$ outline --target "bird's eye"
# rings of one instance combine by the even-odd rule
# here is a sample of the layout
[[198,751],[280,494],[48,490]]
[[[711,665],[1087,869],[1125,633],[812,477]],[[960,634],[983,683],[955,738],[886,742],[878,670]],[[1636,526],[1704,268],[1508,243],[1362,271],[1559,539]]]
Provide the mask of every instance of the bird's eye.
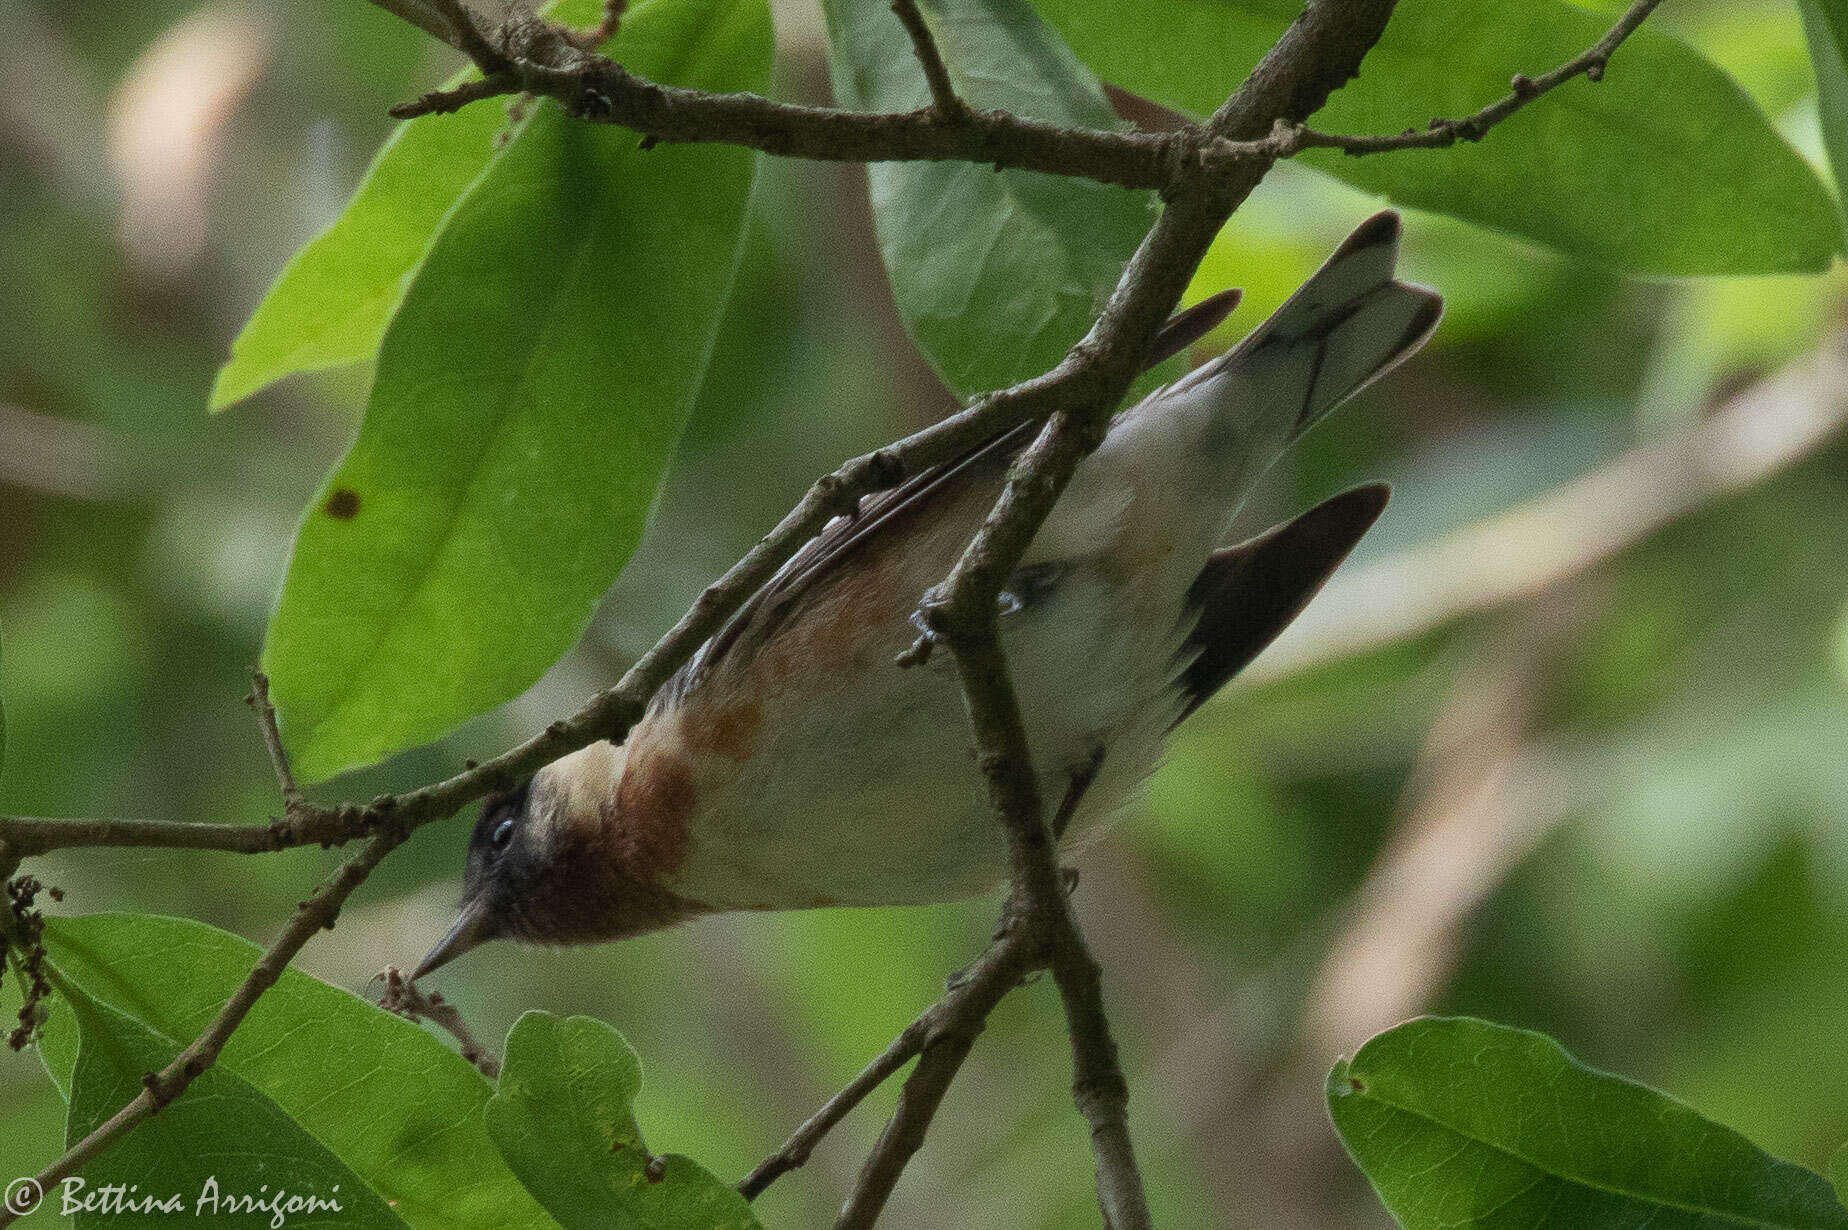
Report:
[[514,818],[510,817],[498,823],[491,836],[491,845],[496,851],[505,850],[512,838],[516,822]]

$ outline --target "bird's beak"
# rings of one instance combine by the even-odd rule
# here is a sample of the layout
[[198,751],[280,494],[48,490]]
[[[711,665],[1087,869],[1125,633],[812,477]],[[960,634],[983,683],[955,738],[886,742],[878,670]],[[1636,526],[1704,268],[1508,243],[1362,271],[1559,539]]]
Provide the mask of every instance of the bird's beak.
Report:
[[413,973],[411,981],[418,980],[490,938],[485,925],[487,910],[484,900],[476,899],[465,903],[450,930],[428,953]]

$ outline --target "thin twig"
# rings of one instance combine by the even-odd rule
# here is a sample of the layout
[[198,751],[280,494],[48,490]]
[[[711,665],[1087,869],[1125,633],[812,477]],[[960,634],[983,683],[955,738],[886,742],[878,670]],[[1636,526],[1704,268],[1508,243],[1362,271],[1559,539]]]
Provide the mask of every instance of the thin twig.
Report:
[[970,110],[956,93],[943,58],[916,0],[892,0],[890,7],[905,28],[933,99],[933,109],[939,119],[960,121]]
[[898,1105],[868,1157],[835,1223],[835,1230],[868,1230],[876,1221],[905,1166],[923,1142],[938,1107],[995,1005],[1045,960],[1037,935],[1025,925],[1011,897],[995,940],[925,1016],[932,1021],[920,1045],[918,1065],[902,1086]]
[[500,1071],[500,1062],[468,1027],[458,1008],[436,992],[425,992],[404,976],[396,966],[387,966],[377,978],[385,984],[379,1007],[412,1021],[426,1020],[450,1034],[458,1043],[460,1054],[488,1080],[496,1080]]
[[95,819],[0,816],[0,833],[24,855],[37,856],[57,849],[107,847],[212,850],[234,853],[269,853],[309,844],[340,845],[369,831],[359,808],[324,810],[308,809],[297,822],[280,821],[263,824],[239,824],[122,818]]
[[1151,1222],[1127,1127],[1127,1084],[1118,1064],[1102,1000],[1100,969],[1086,946],[1070,906],[1057,860],[1057,842],[1047,825],[1021,715],[996,626],[992,600],[973,626],[944,621],[940,611],[935,626],[955,657],[991,805],[1008,825],[1014,891],[1023,901],[1027,924],[1043,935],[1050,954],[1049,965],[1062,997],[1072,1049],[1074,1103],[1091,1128],[1099,1204],[1111,1230],[1147,1230]]
[[935,1011],[935,1007],[917,1018],[851,1081],[831,1097],[787,1139],[777,1152],[768,1157],[736,1186],[747,1199],[754,1199],[785,1173],[803,1166],[820,1140],[870,1093],[917,1055],[924,1046]]
[[275,710],[269,696],[269,679],[262,670],[252,669],[253,690],[248,700],[256,715],[261,735],[272,765],[285,806],[285,814],[292,814],[304,804],[305,798],[296,780],[279,732]]
[[1352,156],[1411,149],[1445,148],[1459,141],[1479,141],[1493,128],[1535,100],[1559,86],[1582,75],[1592,82],[1601,81],[1611,56],[1662,1],[1636,0],[1597,44],[1539,77],[1513,76],[1508,94],[1466,117],[1433,119],[1425,129],[1409,129],[1398,135],[1352,135],[1321,132],[1280,119],[1270,135],[1253,142],[1222,142],[1208,153],[1209,157],[1246,157],[1287,158],[1309,148],[1334,148]]
[[[506,21],[489,36],[470,22],[463,35],[443,40],[466,50],[484,77],[391,107],[392,116],[402,119],[448,113],[489,97],[527,93],[552,98],[586,121],[621,125],[640,133],[650,143],[729,143],[783,156],[853,162],[958,160],[1085,178],[1132,188],[1166,188],[1199,161],[1181,153],[1191,134],[1145,134],[1060,126],[996,111],[976,111],[958,100],[927,29],[921,45],[913,38],[937,103],[917,112],[863,113],[777,102],[752,94],[719,94],[649,81],[586,47],[582,34],[532,17]],[[409,20],[405,0],[372,0]],[[455,0],[444,0],[445,11],[461,8]]]
[[1087,761],[1072,773],[1064,796],[1052,820],[1052,832],[1055,839],[1062,838],[1099,773],[1106,755],[1106,748],[1100,744],[1092,752]]
[[1175,180],[1184,138],[1171,135],[1066,127],[996,111],[967,109],[957,118],[948,121],[933,108],[896,113],[866,113],[774,101],[752,94],[719,94],[658,83],[633,75],[610,61],[600,59],[566,69],[522,60],[515,68],[397,104],[389,113],[399,119],[451,113],[471,103],[508,94],[530,93],[556,99],[581,120],[627,127],[654,143],[717,143],[741,146],[784,157],[837,162],[964,161],[1087,179],[1128,188],[1164,189]]
[[[976,1015],[975,1008],[983,1002],[994,984],[988,983],[990,963],[1009,969],[1020,959],[1010,946],[1026,943],[1011,922],[1011,905],[989,953],[972,969],[954,979],[947,995],[906,1027],[888,1047],[796,1130],[780,1149],[764,1161],[738,1185],[740,1192],[752,1200],[783,1174],[804,1164],[818,1142],[874,1089],[919,1054],[939,1031],[940,1020],[965,1020],[977,1028],[986,1011]],[[945,1054],[932,1062],[932,1074],[923,1077],[912,1093],[913,1117],[923,1114],[925,1088],[943,1084],[927,1102],[933,1110],[960,1060]],[[1068,821],[1102,761],[1101,751],[1076,775],[1059,813]],[[887,1161],[893,1181],[902,1167],[902,1160]],[[887,1135],[897,1134],[888,1126]],[[964,1030],[972,1042],[974,1034]]]
[[597,25],[579,33],[579,43],[589,50],[594,50],[617,34],[627,6],[627,0],[603,0],[601,15]]

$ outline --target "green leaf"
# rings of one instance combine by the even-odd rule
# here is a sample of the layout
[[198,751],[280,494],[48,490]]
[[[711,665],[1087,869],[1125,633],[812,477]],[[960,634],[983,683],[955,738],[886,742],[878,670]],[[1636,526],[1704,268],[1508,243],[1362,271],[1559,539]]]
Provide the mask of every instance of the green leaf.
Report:
[[[1684,44],[1645,25],[1616,53],[1604,82],[1570,81],[1497,127],[1481,143],[1353,158],[1334,151],[1312,151],[1299,160],[1404,205],[1447,213],[1633,272],[1665,276],[1821,271],[1841,249],[1841,228],[1830,193],[1730,78]],[[1433,118],[1465,116],[1507,93],[1512,74],[1538,75],[1585,50],[1602,36],[1611,20],[1556,0],[1401,0],[1381,42],[1366,57],[1360,76],[1335,94],[1313,122],[1320,130],[1393,134]],[[1094,71],[1114,84],[1194,116],[1208,115],[1242,79],[1302,8],[1291,0],[1148,0],[1128,22],[1114,0],[1033,0],[1038,9]]]
[[[917,344],[949,386],[961,394],[1006,386],[1050,369],[1086,331],[1153,219],[1153,196],[1074,179],[960,163],[874,163],[868,172],[877,234],[900,314]],[[920,8],[935,36],[960,97],[978,108],[1000,108],[1050,122],[1112,128],[1117,122],[1095,78],[1021,0],[922,0]],[[927,105],[931,98],[904,30],[885,0],[824,0],[835,92],[842,105],[856,109],[901,111]]]
[[[466,107],[452,116],[425,117],[401,124],[386,141],[350,202],[331,225],[292,257],[233,343],[231,357],[218,372],[209,404],[218,412],[286,375],[371,360],[412,274],[457,198],[491,161],[497,133],[507,125],[504,108],[493,102]],[[458,74],[451,86],[473,74]]]
[[64,1101],[68,1104],[71,1096],[71,1086],[80,1046],[80,1033],[72,1013],[61,1011],[48,1005],[49,1011],[37,1034],[35,1048],[48,1077]]
[[1823,140],[1834,174],[1838,193],[1848,190],[1848,0],[1798,0],[1817,84],[1819,119]]
[[[485,101],[446,116],[426,116],[400,124],[382,146],[351,200],[327,229],[296,252],[233,342],[231,356],[217,374],[209,404],[212,411],[222,410],[285,376],[371,360],[413,274],[457,199],[494,159],[500,134],[514,135],[501,104]],[[564,0],[546,10],[556,19],[579,26],[594,21],[601,0]],[[443,83],[446,89],[479,75],[466,69]]]
[[[644,152],[632,132],[580,122],[545,102],[447,219],[385,336],[365,421],[355,444],[315,497],[301,527],[262,658],[299,775],[314,781],[436,737],[531,685],[576,639],[638,540],[658,484],[698,390],[736,262],[755,161],[749,150],[678,144]],[[657,0],[626,15],[614,51],[629,68],[653,78],[718,91],[762,87],[773,51],[765,0]]]
[[757,1230],[759,1224],[743,1196],[684,1156],[650,1157],[633,1116],[633,1103],[641,1087],[640,1061],[621,1035],[603,1022],[580,1016],[564,1018],[531,1011],[518,1020],[508,1036],[504,1066],[486,1115],[489,1132],[511,1168],[567,1230]]
[[1676,1228],[1848,1228],[1848,1215],[1820,1176],[1765,1154],[1742,1136],[1664,1094],[1581,1065],[1546,1036],[1466,1018],[1428,1018],[1403,1024],[1368,1041],[1353,1058],[1336,1064],[1327,1081],[1328,1106],[1345,1145],[1392,1213],[1407,1230],[1507,1227],[1525,1230],[1672,1230]]
[[[405,1227],[405,1223],[358,1175],[294,1121],[275,1101],[228,1071],[218,1067],[202,1073],[179,1098],[122,1136],[106,1151],[46,1196],[51,1210],[76,1210],[76,1226],[114,1227],[123,1224],[124,1212],[149,1221],[161,1219],[145,1201],[155,1201],[167,1216],[284,1217],[296,1227]],[[54,983],[80,1024],[81,1044],[71,1088],[67,1143],[76,1143],[141,1092],[143,1075],[171,1063],[183,1043],[90,996],[85,989],[54,974]],[[112,1206],[104,1185],[121,1185],[121,1203]]]
[[[473,1068],[426,1031],[347,992],[290,969],[257,1002],[206,1078],[218,1072],[255,1091],[385,1198],[400,1217],[415,1227],[442,1230],[482,1227],[544,1227],[552,1224],[501,1161],[487,1135],[482,1114],[492,1090]],[[61,991],[100,1002],[173,1043],[188,1041],[202,1031],[261,955],[255,944],[194,921],[124,913],[47,920],[47,951]],[[47,1068],[59,1067],[48,1050]]]

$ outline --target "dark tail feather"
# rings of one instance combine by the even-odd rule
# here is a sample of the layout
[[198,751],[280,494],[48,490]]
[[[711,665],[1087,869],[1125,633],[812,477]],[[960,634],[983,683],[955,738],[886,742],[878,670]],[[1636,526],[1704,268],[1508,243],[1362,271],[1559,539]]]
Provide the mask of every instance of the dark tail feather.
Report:
[[1236,288],[1219,292],[1170,317],[1150,345],[1150,351],[1144,362],[1145,369],[1156,366],[1199,340],[1225,319],[1236,308],[1242,297],[1242,290]]
[[1175,724],[1183,721],[1259,654],[1297,616],[1380,515],[1390,494],[1385,484],[1368,484],[1334,496],[1290,521],[1244,543],[1214,553],[1189,590],[1190,609],[1198,609],[1200,619],[1179,652],[1185,666],[1178,677],[1185,705]]

